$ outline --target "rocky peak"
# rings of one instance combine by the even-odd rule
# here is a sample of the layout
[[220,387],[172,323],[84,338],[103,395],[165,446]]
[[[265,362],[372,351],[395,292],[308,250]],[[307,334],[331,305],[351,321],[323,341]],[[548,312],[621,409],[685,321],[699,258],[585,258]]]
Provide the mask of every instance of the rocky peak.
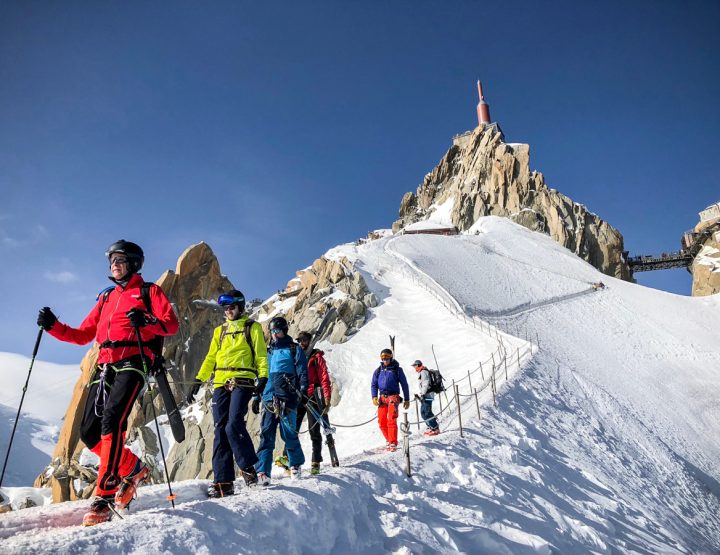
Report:
[[700,213],[700,221],[693,230],[701,240],[702,246],[694,260],[691,269],[693,277],[692,296],[702,296],[720,293],[720,203],[716,203]]
[[479,217],[490,215],[506,217],[532,230],[547,233],[558,242],[606,274],[624,279],[632,279],[623,255],[623,239],[621,234],[606,222],[577,203],[546,185],[543,174],[529,169],[529,145],[505,143],[503,134],[497,125],[479,127],[455,138],[452,146],[434,169],[427,175],[415,193],[407,192],[401,202],[398,219],[393,225],[393,231],[399,231],[407,225],[431,218],[440,206],[452,203],[449,212],[450,222],[462,231],[469,229]]

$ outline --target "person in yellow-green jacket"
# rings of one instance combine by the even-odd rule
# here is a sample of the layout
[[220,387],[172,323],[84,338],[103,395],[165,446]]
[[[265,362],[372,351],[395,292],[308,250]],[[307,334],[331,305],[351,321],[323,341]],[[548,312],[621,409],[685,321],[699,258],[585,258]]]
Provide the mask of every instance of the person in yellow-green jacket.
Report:
[[207,355],[187,396],[188,403],[192,403],[202,384],[214,374],[212,407],[215,430],[212,460],[214,479],[208,490],[209,497],[222,497],[234,494],[235,467],[233,456],[247,485],[257,484],[257,476],[254,466],[258,459],[244,421],[252,395],[261,395],[268,380],[268,358],[265,340],[261,325],[249,319],[245,313],[245,298],[239,290],[233,290],[218,297],[218,302],[225,310],[226,322],[215,328]]

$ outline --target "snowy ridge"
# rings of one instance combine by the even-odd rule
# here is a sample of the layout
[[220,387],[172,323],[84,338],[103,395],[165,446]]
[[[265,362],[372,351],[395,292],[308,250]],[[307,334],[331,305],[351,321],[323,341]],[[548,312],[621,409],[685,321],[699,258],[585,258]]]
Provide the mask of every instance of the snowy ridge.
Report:
[[[544,236],[497,218],[482,218],[471,234],[452,237],[409,235],[338,247],[327,254],[348,257],[380,300],[367,324],[343,345],[321,345],[343,396],[331,413],[333,424],[353,425],[375,417],[369,397],[369,379],[389,335],[397,336],[397,358],[406,369],[412,392],[417,391],[409,362],[417,357],[433,367],[432,344],[446,381],[456,380],[464,396],[470,394],[469,378],[477,388],[479,363],[505,352],[510,383],[502,383],[495,408],[489,386],[480,395],[479,412],[473,396],[462,397],[463,438],[459,432],[455,405],[443,398],[442,435],[426,439],[410,426],[411,478],[405,477],[402,453],[376,453],[382,439],[375,422],[354,428],[339,428],[336,437],[342,467],[335,469],[323,465],[321,476],[291,481],[275,474],[271,489],[247,489],[237,484],[239,496],[213,501],[203,498],[203,481],[176,483],[177,509],[168,508],[163,485],[143,487],[130,515],[95,528],[62,527],[78,520],[88,501],[28,509],[0,517],[3,552],[120,552],[365,553],[710,553],[720,551],[720,404],[718,400],[720,355],[716,331],[720,326],[720,299],[679,297],[608,278]],[[588,292],[590,284],[603,280],[607,289]],[[505,365],[496,365],[497,376],[504,379]],[[37,528],[57,521],[59,528]]]

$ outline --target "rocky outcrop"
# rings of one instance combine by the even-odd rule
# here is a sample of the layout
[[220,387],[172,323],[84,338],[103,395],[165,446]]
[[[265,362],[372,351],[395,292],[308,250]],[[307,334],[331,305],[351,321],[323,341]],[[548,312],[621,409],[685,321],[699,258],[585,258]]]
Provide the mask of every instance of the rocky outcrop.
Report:
[[415,193],[407,192],[401,202],[398,219],[393,225],[393,231],[398,231],[410,224],[430,218],[436,208],[446,202],[453,202],[450,214],[451,223],[462,231],[469,229],[479,217],[490,215],[507,217],[532,230],[547,233],[558,242],[606,274],[629,280],[631,275],[623,256],[623,239],[620,233],[599,217],[555,190],[548,188],[541,173],[529,170],[529,144],[505,144],[503,134],[496,125],[478,128],[455,139],[453,145],[438,165],[427,175]]
[[[260,318],[268,318],[282,312],[289,321],[291,335],[295,335],[301,331],[307,331],[315,334],[314,341],[325,339],[334,344],[344,342],[358,330],[366,321],[368,309],[378,305],[377,298],[368,288],[360,272],[356,271],[346,257],[336,260],[322,257],[313,262],[310,267],[297,272],[284,291],[271,298],[259,308]],[[288,309],[283,309],[286,299],[295,297],[294,304]]]
[[[192,381],[206,353],[213,329],[223,321],[223,315],[214,301],[220,293],[233,288],[231,282],[221,274],[217,259],[208,244],[200,243],[189,247],[179,258],[175,271],[167,270],[157,282],[163,289],[176,310],[180,323],[179,333],[166,339],[164,350],[171,386],[178,404],[182,402],[187,383]],[[93,345],[81,363],[82,374],[76,385],[50,465],[36,480],[35,487],[52,487],[54,502],[87,497],[93,493],[96,471],[89,457],[81,457],[84,447],[79,437],[79,427],[87,390],[86,386],[92,377],[97,358],[97,345]],[[154,467],[159,448],[154,428],[152,403],[157,414],[164,415],[164,407],[152,387],[134,408],[129,421],[128,443],[137,442],[144,457]],[[197,425],[191,418],[188,422],[188,438],[168,455],[170,477],[181,472],[184,476],[190,471],[180,462],[187,459],[187,453],[192,439],[199,470],[208,467],[210,455],[198,438],[213,437],[206,424]],[[164,479],[159,468],[154,468],[153,479],[160,482]]]
[[720,218],[701,222],[697,225],[694,231],[702,236],[708,236],[693,262],[691,269],[693,275],[692,290],[692,296],[703,296],[720,293]]

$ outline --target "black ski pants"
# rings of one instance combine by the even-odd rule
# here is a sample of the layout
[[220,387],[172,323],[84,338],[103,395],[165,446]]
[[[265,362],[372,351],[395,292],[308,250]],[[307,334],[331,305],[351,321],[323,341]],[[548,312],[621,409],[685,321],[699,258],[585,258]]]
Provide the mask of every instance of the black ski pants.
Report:
[[131,359],[111,366],[107,364],[104,374],[99,370],[89,390],[80,429],[80,437],[87,447],[100,458],[96,491],[97,495],[107,496],[114,494],[120,483],[122,477],[131,474],[138,459],[124,444],[127,423],[133,404],[144,386],[144,376],[135,363]]
[[[311,462],[319,463],[323,461],[322,454],[322,438],[321,429],[322,423],[317,420],[313,413],[306,408],[306,405],[301,403],[297,409],[296,426],[296,431],[299,432],[303,420],[306,414],[308,419],[308,429],[312,444],[312,449]],[[321,411],[314,397],[306,402],[312,405],[312,409],[317,413],[321,415]],[[286,454],[286,449],[283,453]]]
[[249,402],[253,394],[253,388],[236,387],[229,391],[225,386],[213,389],[212,410],[215,429],[212,462],[215,483],[232,482],[235,478],[235,466],[233,460],[233,456],[240,469],[245,469],[255,464],[258,460],[250,435],[246,427],[245,418],[247,414]]

